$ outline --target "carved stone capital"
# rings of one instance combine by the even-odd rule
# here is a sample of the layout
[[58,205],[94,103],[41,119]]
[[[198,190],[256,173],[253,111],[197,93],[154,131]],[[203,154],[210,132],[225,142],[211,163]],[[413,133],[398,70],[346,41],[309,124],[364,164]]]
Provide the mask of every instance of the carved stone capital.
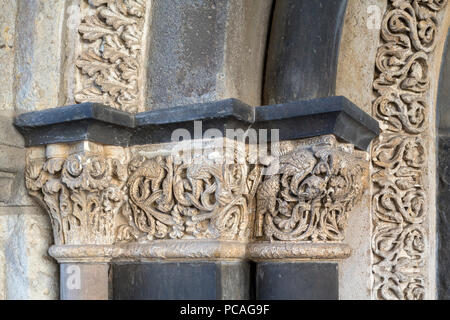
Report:
[[126,190],[128,153],[122,147],[104,146],[89,142],[81,142],[72,145],[64,144],[54,144],[43,147],[34,147],[29,149],[27,153],[25,178],[27,187],[31,195],[38,199],[48,212],[51,220],[56,244],[61,245],[96,244],[113,244],[115,237],[114,233],[116,217],[127,199]]
[[158,259],[342,259],[349,255],[351,250],[342,243],[348,216],[353,206],[360,198],[367,181],[367,157],[365,153],[355,151],[351,145],[338,142],[334,136],[324,136],[312,139],[285,141],[273,146],[270,155],[262,158],[266,165],[255,164],[249,145],[223,138],[206,140],[194,143],[166,143],[126,148],[102,145],[90,142],[67,144],[52,144],[28,149],[27,157],[26,186],[48,211],[52,222],[56,244],[50,253],[61,262],[74,261],[136,261]]
[[246,241],[250,238],[251,218],[248,208],[249,192],[247,185],[248,167],[245,161],[245,144],[230,145],[230,141],[226,139],[214,139],[191,144],[173,143],[137,147],[133,149],[133,157],[128,167],[129,175],[127,183],[129,200],[123,213],[126,218],[127,224],[120,227],[118,231],[118,240],[122,242],[138,241],[145,242],[161,239],[173,240],[180,239],[205,239]]
[[[40,201],[50,215],[57,245],[108,245],[133,242],[146,243],[156,240],[203,239],[248,241],[250,235],[251,223],[248,209],[247,171],[245,160],[245,144],[242,149],[237,148],[229,155],[219,153],[226,147],[216,141],[208,141],[191,149],[183,149],[182,144],[152,145],[134,148],[107,146],[89,142],[70,144],[53,144],[42,147],[29,148],[27,155],[26,185],[30,193]],[[242,161],[238,161],[236,153],[242,153]]]
[[[28,153],[27,157],[26,186],[48,211],[53,225],[56,246],[51,250],[53,256],[62,262],[72,258],[82,261],[97,261],[155,259],[306,259],[342,259],[349,255],[349,249],[343,243],[347,218],[367,184],[369,157],[363,150],[378,133],[378,124],[344,97],[333,97],[311,101],[254,108],[233,99],[193,106],[189,110],[179,107],[167,113],[155,110],[133,115],[91,103],[22,114],[14,122],[27,139]],[[326,120],[326,135],[309,138],[314,133],[310,123],[321,125]],[[78,131],[80,118],[88,125]],[[87,137],[92,141],[68,143],[64,141],[78,141]],[[320,108],[314,113],[314,105]]]
[[256,231],[256,236],[265,240],[274,241],[313,242],[343,242],[348,217],[353,207],[361,198],[362,193],[368,183],[368,159],[366,153],[355,151],[352,145],[339,143],[333,135],[310,139],[281,142],[278,154],[272,154],[273,159],[267,168],[267,172],[276,170],[276,173],[266,175],[260,184],[257,192]]

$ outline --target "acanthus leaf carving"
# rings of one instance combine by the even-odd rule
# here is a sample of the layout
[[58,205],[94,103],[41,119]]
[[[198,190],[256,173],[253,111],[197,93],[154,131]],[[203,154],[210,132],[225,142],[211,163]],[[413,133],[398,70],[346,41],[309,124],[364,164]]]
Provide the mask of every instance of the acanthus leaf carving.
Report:
[[145,23],[146,2],[141,0],[113,0],[109,1],[90,1],[91,5],[96,9],[95,14],[85,16],[78,29],[83,41],[83,51],[77,59],[76,64],[80,71],[79,91],[74,94],[76,102],[99,102],[121,110],[134,113],[139,111],[142,107],[143,64],[144,36],[143,30]]
[[126,177],[123,160],[106,157],[101,154],[92,154],[81,152],[63,157],[44,159],[27,159],[26,185],[32,195],[37,198],[50,214],[56,244],[112,244],[115,239],[114,225],[116,217],[121,209],[126,197],[125,185]]

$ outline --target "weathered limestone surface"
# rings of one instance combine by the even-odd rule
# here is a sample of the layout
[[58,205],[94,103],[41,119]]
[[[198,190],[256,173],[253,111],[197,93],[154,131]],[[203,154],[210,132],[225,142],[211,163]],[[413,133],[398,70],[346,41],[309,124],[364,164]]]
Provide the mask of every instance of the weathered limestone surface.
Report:
[[[376,54],[378,46],[382,15],[385,11],[387,1],[383,0],[348,1],[344,22],[340,47],[336,81],[336,94],[348,97],[362,109],[370,114],[373,97],[372,85],[375,69],[374,69]],[[371,257],[370,253],[371,231],[371,187],[365,190],[360,205],[354,209],[358,214],[349,216],[347,242],[352,249],[352,255],[339,263],[339,291],[340,299],[371,299]]]
[[52,243],[51,228],[46,213],[33,207],[0,207],[0,281],[3,281],[0,292],[0,296],[4,299],[58,299],[58,287],[57,268],[53,260],[48,254],[48,248]]
[[170,0],[168,1],[154,1],[151,21],[149,50],[147,76],[147,86],[148,108],[154,109],[186,104],[213,101],[233,97],[252,105],[260,104],[266,38],[272,0],[256,0],[246,1],[230,0],[213,2],[209,1],[187,1],[183,2]]
[[0,15],[0,64],[3,68],[0,68],[0,82],[2,89],[0,92],[0,110],[9,110],[13,109],[14,93],[13,89],[14,85],[14,65],[15,43],[15,33],[16,28],[15,21],[18,1],[13,0],[0,0],[0,8],[9,8],[7,10],[3,9]]
[[[373,106],[373,114],[380,122],[382,133],[372,146],[373,224],[372,250],[374,283],[372,292],[375,299],[434,299],[436,295],[436,187],[435,156],[436,151],[434,90],[438,76],[434,55],[440,56],[435,49],[442,46],[442,27],[446,35],[446,27],[442,23],[443,18],[448,17],[447,1],[416,2],[400,1],[391,1],[382,20],[381,41],[376,60],[377,73],[373,84],[376,94]],[[410,28],[398,28],[395,23],[405,18]],[[420,32],[425,29],[434,31],[431,33]]]
[[60,298],[64,300],[108,300],[110,297],[110,292],[112,288],[110,285],[110,267],[107,263],[99,264],[89,264],[85,263],[81,264],[69,264],[63,263],[60,266],[61,281],[60,279]]
[[[14,74],[15,84],[15,99],[13,104],[18,113],[54,107],[61,104],[61,95],[60,85],[62,74],[62,42],[65,8],[65,1],[53,0],[32,0],[30,1],[18,1],[18,10],[16,26],[16,38]],[[6,9],[5,13],[10,14]]]
[[351,249],[351,255],[346,259],[339,261],[339,300],[370,300],[371,277],[370,242],[371,229],[369,224],[370,218],[371,196],[369,188],[365,188],[361,200],[354,209],[355,214],[350,215],[348,221],[348,226],[346,232],[346,241]]
[[0,280],[0,299],[56,299],[58,295],[58,281],[56,264],[46,251],[53,241],[49,219],[29,196],[24,183],[24,173],[25,163],[22,159],[25,153],[22,137],[12,125],[14,115],[18,113],[57,106],[61,103],[59,85],[61,77],[61,39],[65,2],[56,0],[44,1],[43,0],[17,1],[1,0],[0,5],[0,127]]
[[375,71],[374,67],[376,54],[378,46],[382,15],[384,14],[387,3],[387,0],[366,0],[352,1],[348,1],[344,22],[340,47],[336,83],[336,94],[346,96],[362,109],[370,114],[373,99],[372,86]]

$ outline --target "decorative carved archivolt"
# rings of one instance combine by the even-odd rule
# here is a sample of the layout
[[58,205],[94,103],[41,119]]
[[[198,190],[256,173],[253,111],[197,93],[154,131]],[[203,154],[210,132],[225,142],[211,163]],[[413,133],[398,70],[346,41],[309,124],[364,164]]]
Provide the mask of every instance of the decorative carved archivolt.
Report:
[[372,148],[373,182],[373,227],[372,250],[374,258],[373,271],[374,277],[373,294],[375,299],[424,299],[427,281],[426,277],[427,259],[430,255],[427,228],[428,203],[427,188],[427,154],[428,126],[430,110],[427,102],[430,72],[429,60],[435,48],[438,25],[437,15],[447,4],[447,0],[391,0],[382,23],[381,36],[382,42],[376,58],[377,75],[373,85],[378,96],[373,105],[373,114],[381,122],[382,134],[374,143]]
[[[89,251],[99,260],[102,251],[106,256],[121,260],[135,254],[140,259],[178,257],[182,251],[194,258],[231,257],[222,250],[232,250],[239,257],[246,254],[241,245],[253,240],[257,241],[250,251],[252,258],[276,257],[305,258],[308,253],[325,258],[342,258],[348,256],[350,250],[342,243],[348,214],[361,195],[367,181],[367,153],[354,151],[351,145],[339,143],[332,135],[321,138],[282,142],[279,153],[272,151],[266,166],[250,164],[248,154],[241,155],[245,145],[224,156],[217,156],[217,149],[205,148],[186,153],[178,150],[176,142],[167,149],[156,146],[127,149],[84,142],[68,145],[60,144],[30,149],[27,158],[26,185],[32,195],[39,199],[50,214],[57,246],[52,249],[60,261],[69,259],[67,251],[89,261]],[[270,246],[271,242],[278,243],[268,251],[260,246]],[[325,248],[327,244],[338,244],[337,248]],[[279,171],[270,172],[278,164]]]
[[144,74],[143,60],[146,22],[148,1],[144,0],[90,0],[88,4],[95,9],[95,14],[88,13],[83,19],[78,29],[82,39],[82,52],[76,61],[76,65],[80,71],[79,85],[82,89],[74,94],[77,103],[88,102],[97,102],[128,112],[138,112],[142,108],[143,72]]

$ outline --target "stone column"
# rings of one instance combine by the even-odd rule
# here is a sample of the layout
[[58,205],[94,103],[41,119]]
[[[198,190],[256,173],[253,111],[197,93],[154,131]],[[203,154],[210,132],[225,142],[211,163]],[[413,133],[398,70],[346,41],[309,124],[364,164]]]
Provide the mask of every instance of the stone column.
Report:
[[335,95],[337,69],[342,28],[348,0],[277,0],[274,5],[274,9],[268,46],[263,97],[263,104],[277,104],[323,97],[327,97]]
[[[267,126],[280,129],[281,140],[291,140],[282,143],[289,146],[287,151],[282,150],[280,159],[285,162],[279,174],[266,177],[257,194],[264,194],[258,202],[258,208],[264,210],[258,218],[260,222],[258,241],[250,245],[251,256],[257,261],[257,299],[338,299],[338,262],[350,256],[350,247],[344,243],[345,224],[352,207],[361,197],[362,189],[367,183],[367,167],[368,155],[341,144],[342,140],[349,142],[358,149],[366,151],[372,137],[366,127],[352,125],[364,118],[358,116],[359,112],[352,108],[335,122],[330,120],[335,116],[321,109],[329,103],[320,104],[318,98],[336,96],[337,74],[342,31],[348,0],[278,0],[275,4],[268,48],[263,99],[264,103],[288,105],[292,102],[302,99],[314,101],[307,110],[315,110],[320,116],[313,115],[300,126],[296,117],[282,117],[282,121],[268,112],[260,112]],[[324,135],[331,132],[338,139],[331,144],[333,137],[322,137],[323,142],[311,140],[300,141],[295,139]],[[316,135],[302,135],[301,131],[309,127]],[[299,155],[303,160],[297,163],[287,155]],[[273,120],[279,120],[278,124],[273,124]],[[268,207],[267,198],[271,199]]]
[[367,187],[368,179],[368,155],[364,152],[354,150],[353,145],[339,143],[334,136],[329,135],[311,139],[281,142],[278,156],[271,161],[280,167],[277,173],[265,176],[258,189],[257,198],[256,223],[255,235],[257,240],[249,245],[249,256],[257,262],[256,273],[256,298],[264,300],[281,299],[338,299],[338,261],[347,258],[351,252],[350,247],[343,242],[347,220],[352,208],[361,198],[363,189]]
[[368,159],[363,151],[376,135],[379,128],[373,120],[345,98],[336,97],[283,105],[254,108],[234,99],[165,110],[154,110],[134,115],[91,103],[24,114],[16,118],[16,125],[24,135],[28,149],[26,161],[26,185],[29,191],[46,208],[52,223],[55,243],[48,252],[61,264],[61,298],[68,299],[247,299],[254,297],[249,260],[257,261],[256,297],[262,299],[299,298],[336,298],[337,276],[335,261],[347,257],[351,251],[343,242],[347,217],[355,203],[359,201],[366,179]]
[[109,279],[109,271],[110,267],[107,263],[99,264],[62,263],[60,266],[60,298],[63,300],[108,300],[110,297],[109,292],[110,288]]
[[[50,250],[50,254],[60,263],[60,294],[62,299],[108,299],[110,295],[109,276],[109,258],[105,256],[77,256],[78,249],[81,245],[90,250],[95,250],[98,246],[111,245],[115,239],[114,230],[115,219],[125,198],[124,190],[126,179],[126,163],[128,158],[126,150],[120,147],[110,146],[105,146],[92,142],[82,141],[77,143],[67,144],[50,144],[43,147],[35,147],[28,149],[26,177],[26,185],[32,195],[39,200],[49,213],[53,229],[55,244]],[[66,248],[66,254],[60,254],[58,248]]]
[[249,210],[250,197],[247,186],[248,169],[245,154],[245,145],[225,138],[207,138],[203,135],[204,139],[138,146],[130,148],[133,156],[129,166],[130,176],[127,183],[130,211],[126,213],[128,224],[123,225],[118,240],[121,247],[131,259],[117,255],[113,267],[114,299],[198,299],[202,300],[241,299],[250,299],[250,267],[246,257],[246,246],[249,239],[252,219]]

